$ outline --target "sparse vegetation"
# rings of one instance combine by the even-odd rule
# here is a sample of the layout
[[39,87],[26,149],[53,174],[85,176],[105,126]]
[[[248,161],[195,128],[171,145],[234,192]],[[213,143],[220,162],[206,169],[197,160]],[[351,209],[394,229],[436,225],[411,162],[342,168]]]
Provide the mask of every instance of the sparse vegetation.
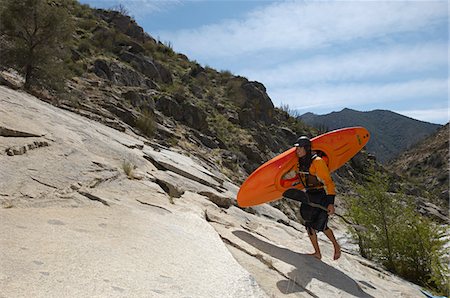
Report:
[[219,73],[221,73],[221,75],[227,78],[229,78],[233,76],[232,72],[228,70],[223,70]]
[[79,4],[77,3],[72,6],[72,12],[76,17],[85,19],[89,19],[93,18],[92,9],[86,4]]
[[290,107],[289,104],[285,104],[281,103],[279,107],[279,109],[286,112],[287,113],[292,117],[296,118],[296,117],[300,116],[300,114],[297,110]]
[[82,29],[86,31],[91,31],[96,27],[98,23],[95,19],[83,18],[77,22],[77,26]]
[[352,232],[358,241],[361,255],[366,258],[380,262],[386,269],[411,281],[440,293],[445,293],[447,289],[448,268],[443,265],[447,263],[444,259],[445,255],[443,237],[445,230],[431,220],[420,215],[416,210],[412,198],[402,193],[390,193],[390,182],[387,177],[375,171],[364,186],[355,186],[358,196],[347,199],[349,215],[356,224],[361,225],[367,228],[366,232],[356,231]]
[[238,148],[237,146],[240,142],[240,140],[245,140],[249,137],[248,133],[244,130],[233,124],[229,120],[228,122],[227,118],[223,115],[219,113],[212,115],[208,118],[209,125],[214,129],[216,137],[221,140],[231,148],[235,147]]
[[9,209],[14,207],[13,202],[12,204],[12,200],[6,199],[7,200],[2,200],[1,203],[2,208],[5,209]]
[[91,42],[85,39],[83,39],[79,42],[78,46],[78,50],[82,53],[90,54],[91,52],[92,47],[93,49]]
[[135,169],[135,165],[131,162],[127,160],[124,160],[122,163],[122,168],[129,179],[133,179],[133,170]]
[[153,138],[155,134],[156,130],[156,124],[154,118],[154,117],[150,112],[146,111],[144,111],[138,119],[136,123],[137,128],[145,135],[148,137]]
[[125,16],[129,16],[129,11],[123,4],[119,4],[111,8],[111,11],[116,11],[120,13],[120,14]]

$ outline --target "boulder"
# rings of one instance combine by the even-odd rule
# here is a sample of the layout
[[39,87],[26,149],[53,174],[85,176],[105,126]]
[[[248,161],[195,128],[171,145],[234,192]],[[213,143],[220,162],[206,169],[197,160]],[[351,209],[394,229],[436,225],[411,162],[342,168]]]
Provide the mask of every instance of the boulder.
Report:
[[241,144],[239,147],[241,152],[247,156],[249,163],[251,163],[253,167],[261,165],[265,160],[265,159],[262,153],[254,143],[250,143],[252,144]]
[[281,137],[283,137],[287,142],[288,140],[289,144],[293,144],[297,138],[298,137],[290,128],[286,127],[282,127],[279,129],[280,133]]
[[93,68],[93,72],[98,76],[111,82],[111,84],[122,86],[143,87],[151,88],[155,88],[156,86],[152,81],[143,75],[131,68],[120,62],[97,59],[94,63]]
[[204,145],[209,148],[214,149],[219,147],[218,143],[214,138],[199,132],[196,130],[192,130],[193,135]]
[[135,111],[126,107],[119,103],[103,102],[102,101],[102,106],[113,114],[117,116],[124,122],[129,125],[133,127],[136,126],[137,121],[139,117],[139,114]]
[[140,109],[144,111],[153,112],[155,108],[155,102],[152,96],[154,94],[150,93],[145,93],[132,90],[130,90],[123,93],[122,92],[122,96],[132,104],[132,106]]
[[10,69],[8,70],[1,70],[0,73],[0,85],[4,85],[12,89],[16,90],[22,88],[23,85],[25,80],[24,79],[21,75],[14,70]]
[[180,121],[183,119],[183,111],[181,106],[173,98],[166,96],[161,96],[161,97],[157,99],[155,105],[156,109],[160,111],[165,115],[169,117],[173,117],[175,120]]
[[151,41],[155,43],[157,42],[146,33],[144,31],[131,17],[123,14],[117,11],[109,10],[97,9],[94,13],[108,23],[112,23],[116,29],[120,32],[125,34],[141,42]]
[[254,126],[254,122],[262,121],[267,125],[272,123],[274,119],[274,114],[275,112],[273,103],[267,94],[264,85],[255,81],[249,81],[246,79],[241,77],[237,77],[230,80],[227,84],[227,96],[240,108],[239,117],[240,124],[245,127],[249,127]]
[[140,72],[150,79],[160,82],[170,84],[172,83],[172,76],[170,71],[166,68],[149,57],[144,55],[131,53],[126,51],[120,54],[120,59],[129,63],[132,65]]
[[127,40],[125,41],[121,41],[118,45],[125,50],[135,54],[141,53],[145,52],[145,51],[144,47],[140,44],[131,40]]
[[168,117],[172,117],[176,120],[181,122],[190,127],[200,131],[203,131],[207,129],[208,125],[207,120],[206,122],[207,114],[203,110],[192,103],[188,102],[188,101],[180,103],[174,100],[173,98],[165,96],[161,96],[156,102],[156,108]]
[[233,205],[237,206],[237,202],[235,198],[231,198],[219,195],[213,192],[205,191],[201,191],[203,192],[199,192],[199,194],[204,196],[208,198],[208,199],[219,207],[224,208],[229,208]]
[[188,125],[188,126],[198,130],[201,131],[205,130],[208,126],[208,124],[206,120],[207,116],[207,114],[200,108],[191,103],[187,102],[183,104],[183,111],[184,109],[183,119],[184,123]]

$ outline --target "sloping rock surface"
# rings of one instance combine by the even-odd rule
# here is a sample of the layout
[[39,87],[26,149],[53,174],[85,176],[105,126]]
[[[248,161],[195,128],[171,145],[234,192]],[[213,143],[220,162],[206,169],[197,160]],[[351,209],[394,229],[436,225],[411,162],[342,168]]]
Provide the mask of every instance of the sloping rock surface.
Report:
[[[44,103],[25,93],[0,86],[0,296],[11,297],[377,297],[421,297],[417,287],[387,272],[357,255],[348,246],[339,261],[331,261],[332,247],[321,234],[320,241],[324,256],[321,262],[307,255],[311,247],[304,228],[267,204],[247,210],[239,209],[234,201],[238,188],[216,170],[183,152],[159,146],[128,131],[120,132],[96,122]],[[45,142],[48,146],[36,146],[16,155],[8,155],[8,148],[26,146],[32,142]],[[344,239],[345,230],[340,223],[333,221],[338,240]]]

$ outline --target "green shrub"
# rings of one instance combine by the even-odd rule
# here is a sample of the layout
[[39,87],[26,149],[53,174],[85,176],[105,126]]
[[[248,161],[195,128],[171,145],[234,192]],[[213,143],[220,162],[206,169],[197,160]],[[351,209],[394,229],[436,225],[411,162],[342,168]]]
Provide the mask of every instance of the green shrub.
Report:
[[50,5],[45,1],[34,1],[30,0],[20,1],[7,0],[4,4],[0,17],[0,34],[5,40],[5,48],[0,49],[6,55],[2,55],[2,64],[9,66],[14,68],[23,74],[25,78],[24,88],[30,90],[34,87],[64,88],[65,74],[63,63],[64,58],[68,53],[69,43],[74,30],[72,20],[66,8],[62,6]]
[[78,49],[80,52],[90,54],[92,47],[92,45],[90,41],[86,39],[82,39],[78,45]]
[[92,12],[92,10],[89,5],[85,4],[78,4],[74,5],[72,13],[77,17],[85,19],[87,18],[91,18],[93,17]]
[[233,75],[231,71],[227,70],[221,70],[220,73],[221,77],[225,80],[227,80],[231,78],[232,76],[233,78]]
[[146,54],[151,56],[157,49],[157,44],[154,44],[156,43],[150,40],[148,40],[144,42],[143,46]]
[[155,134],[156,130],[156,123],[153,115],[150,112],[144,111],[138,119],[136,123],[137,128],[145,135],[148,137],[153,138]]
[[79,28],[84,29],[82,30],[92,31],[97,25],[97,21],[93,19],[88,19],[82,18],[84,19],[80,19],[77,24]]
[[209,125],[213,128],[216,134],[216,137],[221,140],[226,144],[231,144],[232,142],[233,137],[235,136],[237,132],[237,128],[230,122],[221,114],[217,113],[212,115],[208,118]]
[[447,289],[446,282],[449,270],[443,265],[445,254],[442,238],[444,231],[441,227],[429,219],[422,216],[417,212],[413,198],[407,196],[402,193],[389,193],[390,186],[387,177],[378,172],[373,172],[369,182],[362,186],[356,186],[358,197],[346,198],[349,206],[348,213],[355,223],[366,227],[368,231],[354,231],[354,236],[358,240],[361,256],[380,262],[388,270],[401,276],[406,279],[440,293],[445,293]]
[[95,46],[106,51],[113,52],[114,48],[114,42],[115,32],[112,30],[106,28],[102,28],[95,32],[92,38],[93,44]]
[[163,54],[165,54],[161,56],[166,59],[169,57],[172,57],[176,55],[175,51],[173,50],[171,42],[161,42],[159,41],[156,46],[157,53],[158,52]]
[[85,70],[86,65],[82,62],[74,62],[70,60],[66,62],[68,69],[71,73],[72,74],[76,76],[81,76],[85,73],[86,69]]

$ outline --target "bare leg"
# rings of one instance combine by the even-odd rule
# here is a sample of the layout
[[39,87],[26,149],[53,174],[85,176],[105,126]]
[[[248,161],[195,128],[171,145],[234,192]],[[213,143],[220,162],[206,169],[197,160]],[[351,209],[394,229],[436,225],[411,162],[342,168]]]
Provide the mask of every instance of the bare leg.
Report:
[[327,229],[323,231],[325,235],[329,238],[332,243],[334,247],[334,255],[333,259],[336,260],[340,258],[341,254],[341,250],[340,246],[335,238],[335,237],[331,229],[327,228],[329,229]]
[[313,252],[315,253],[309,254],[320,260],[321,259],[321,255],[320,248],[319,248],[317,235],[314,229],[308,228],[308,234],[311,242],[315,251]]

